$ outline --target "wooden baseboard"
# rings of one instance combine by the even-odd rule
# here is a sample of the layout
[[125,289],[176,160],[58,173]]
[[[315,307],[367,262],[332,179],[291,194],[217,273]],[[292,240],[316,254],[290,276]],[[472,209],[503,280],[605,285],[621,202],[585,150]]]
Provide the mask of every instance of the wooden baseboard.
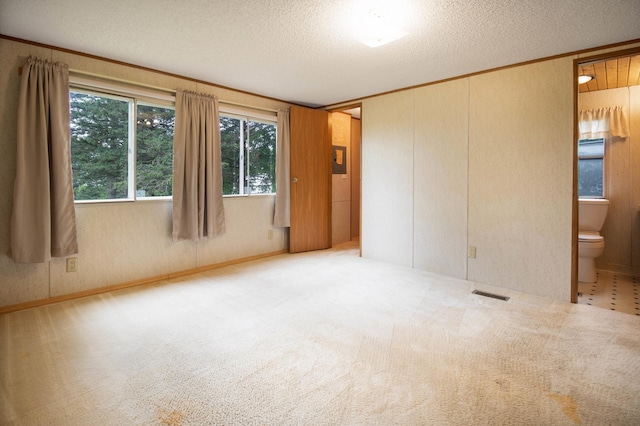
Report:
[[287,249],[233,260],[166,274],[104,287],[77,292],[18,304],[0,307],[0,315],[27,309],[81,298],[148,284],[174,278],[185,276],[246,262],[270,257],[282,254],[288,253]]
[[626,275],[640,275],[640,267],[634,267],[630,266],[607,263],[597,262],[596,260],[596,269],[604,270],[618,273]]

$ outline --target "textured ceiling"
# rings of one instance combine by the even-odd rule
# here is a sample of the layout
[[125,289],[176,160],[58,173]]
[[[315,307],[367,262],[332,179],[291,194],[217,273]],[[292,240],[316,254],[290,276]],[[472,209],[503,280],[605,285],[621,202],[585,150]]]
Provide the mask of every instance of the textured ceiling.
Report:
[[322,106],[388,91],[544,57],[640,38],[640,0],[392,0],[389,11],[410,35],[374,50],[355,39],[357,13],[367,13],[378,1],[336,0],[56,0],[0,0],[0,33],[6,35],[92,54],[202,80],[300,104]]

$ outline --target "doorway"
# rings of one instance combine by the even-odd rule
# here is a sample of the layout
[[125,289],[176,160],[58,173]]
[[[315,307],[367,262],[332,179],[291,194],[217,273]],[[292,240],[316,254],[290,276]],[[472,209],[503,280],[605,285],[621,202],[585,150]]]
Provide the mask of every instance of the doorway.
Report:
[[[640,316],[638,293],[640,285],[640,186],[634,183],[640,180],[640,48],[581,58],[574,60],[574,73],[576,82],[579,76],[591,76],[590,81],[577,85],[575,92],[574,125],[574,178],[572,294],[571,301],[575,303],[587,304]],[[609,199],[609,209],[600,233],[604,241],[604,250],[596,259],[596,282],[580,281],[578,269],[579,257],[579,199],[588,197]],[[608,117],[612,109],[620,109],[623,124],[627,126],[627,133],[608,130],[604,133],[591,132],[591,119],[586,117]],[[595,155],[590,156],[587,147],[598,137],[602,137],[602,154],[599,161],[600,166],[601,188],[589,187],[586,182],[589,173],[596,171],[588,163],[599,164]],[[604,121],[606,118],[599,118],[595,121]]]
[[361,104],[354,104],[330,110],[332,115],[331,126],[333,155],[332,186],[332,241],[333,245],[348,243],[357,244],[360,248],[361,191]]

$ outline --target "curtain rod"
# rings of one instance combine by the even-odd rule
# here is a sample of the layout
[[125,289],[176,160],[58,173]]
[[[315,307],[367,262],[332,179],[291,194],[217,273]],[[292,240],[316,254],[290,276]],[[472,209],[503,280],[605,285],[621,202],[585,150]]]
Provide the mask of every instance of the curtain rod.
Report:
[[[118,78],[108,77],[99,74],[73,69],[69,68],[69,73],[79,76],[84,76],[96,78],[108,81],[111,81],[159,91],[174,95],[176,94],[176,90],[148,84],[134,82],[127,80]],[[236,102],[221,100],[218,101],[223,104],[241,107],[251,109],[264,111],[268,112],[277,113],[278,109],[267,108],[244,104]],[[18,71],[21,76],[24,67],[19,67]]]

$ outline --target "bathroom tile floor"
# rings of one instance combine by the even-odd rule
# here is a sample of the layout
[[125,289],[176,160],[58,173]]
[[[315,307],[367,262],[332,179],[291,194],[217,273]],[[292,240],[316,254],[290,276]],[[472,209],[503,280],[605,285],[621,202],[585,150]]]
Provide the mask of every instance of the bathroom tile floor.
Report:
[[578,304],[585,304],[640,316],[640,277],[602,270],[597,270],[597,283],[587,283],[579,282],[578,287]]

